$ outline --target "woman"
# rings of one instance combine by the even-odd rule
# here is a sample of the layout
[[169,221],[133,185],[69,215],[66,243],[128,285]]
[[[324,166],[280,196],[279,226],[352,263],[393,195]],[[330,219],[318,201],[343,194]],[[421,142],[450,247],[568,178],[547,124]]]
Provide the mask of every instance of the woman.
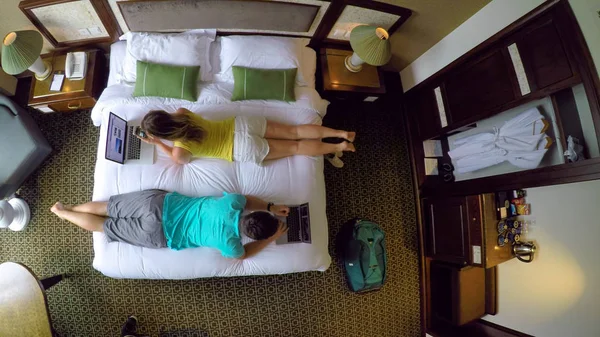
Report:
[[[263,117],[247,117],[241,116],[229,118],[221,121],[212,121],[206,120],[186,109],[180,108],[175,113],[171,114],[161,110],[150,111],[142,121],[141,126],[147,134],[147,138],[141,139],[148,143],[156,145],[169,155],[174,161],[180,164],[187,164],[194,157],[205,157],[216,158],[232,161],[261,163],[265,160],[277,159],[295,155],[315,156],[344,151],[355,151],[354,144],[355,132],[342,131],[316,125],[286,125],[270,121]],[[341,144],[322,143],[321,138],[334,137],[345,139]],[[174,141],[173,147],[164,144],[161,139]]]

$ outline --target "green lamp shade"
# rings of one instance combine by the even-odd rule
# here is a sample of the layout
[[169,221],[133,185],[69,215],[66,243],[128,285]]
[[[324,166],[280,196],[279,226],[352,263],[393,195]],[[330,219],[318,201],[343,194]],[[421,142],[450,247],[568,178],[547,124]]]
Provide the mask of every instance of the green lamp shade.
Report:
[[374,26],[364,25],[355,27],[351,32],[350,37],[350,43],[353,50],[362,60],[368,64],[375,66],[381,66],[387,63],[391,57],[391,47],[388,39],[389,35],[385,29]]
[[43,38],[39,32],[32,30],[26,30],[24,31],[18,31],[9,33],[2,41],[2,58],[1,56],[2,67],[5,72],[11,75],[20,74],[29,68],[37,59],[40,56],[43,45]]

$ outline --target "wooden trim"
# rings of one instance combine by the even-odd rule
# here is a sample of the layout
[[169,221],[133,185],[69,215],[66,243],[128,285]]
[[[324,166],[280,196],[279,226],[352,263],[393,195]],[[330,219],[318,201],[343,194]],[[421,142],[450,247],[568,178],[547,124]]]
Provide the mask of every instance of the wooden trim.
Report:
[[91,0],[101,20],[104,24],[107,30],[112,38],[110,42],[116,42],[120,36],[124,34],[110,6],[107,1],[103,0]]
[[[313,4],[296,2],[285,1],[275,0],[242,0],[244,1],[255,2],[259,2],[270,3],[275,2],[294,5],[295,6],[315,7],[322,8],[320,7],[322,6]],[[116,2],[119,6],[119,8],[122,3],[128,3],[126,4],[145,2],[145,3],[150,2],[174,2],[174,0],[123,0],[125,1],[121,0]],[[332,0],[320,0],[322,1],[326,1],[328,2]]]
[[555,120],[558,130],[556,130],[559,134],[560,139],[562,148],[565,150],[567,149],[567,144],[563,127],[561,114],[558,103],[556,99],[556,95],[552,93],[551,97],[551,101],[554,111],[555,116]]
[[425,80],[408,90],[407,93],[421,88],[427,86],[441,77],[464,63],[474,55],[480,53],[494,44],[513,33],[517,30],[531,21],[547,12],[553,8],[553,6],[564,0],[548,0],[502,30],[478,45],[449,64]]
[[78,46],[98,44],[99,43],[114,42],[119,35],[121,31],[112,13],[103,0],[89,0],[109,36],[91,39],[75,40],[64,42],[58,42],[55,38],[46,28],[41,21],[37,18],[33,12],[33,9],[48,6],[64,3],[80,1],[78,0],[27,0],[19,2],[19,7],[24,14],[39,31],[53,46],[58,48]]
[[342,0],[335,0],[331,1],[329,6],[314,34],[309,45],[314,48],[319,48],[337,21],[346,5]]
[[492,315],[496,315],[498,311],[498,307],[497,294],[498,291],[497,286],[497,266],[486,269],[485,272],[486,273],[485,280],[486,291],[485,310],[486,314]]
[[[267,3],[271,4],[276,3],[301,7],[307,7],[318,8],[311,20],[311,22],[306,31],[299,31],[294,34],[290,31],[280,30],[282,33],[277,32],[273,33],[244,31],[235,32],[237,31],[219,32],[217,27],[217,35],[255,35],[274,36],[297,37],[311,38],[309,37],[311,36],[301,35],[303,33],[309,33],[312,26],[319,12],[323,6],[314,4],[296,2],[272,0],[236,0],[239,1],[245,1],[255,3]],[[132,4],[133,3],[140,3],[173,2],[178,0],[130,0],[126,1],[117,1],[118,8],[128,30],[131,31],[129,24],[125,15],[123,15],[123,6]],[[151,31],[145,30],[145,32],[162,32],[167,33],[175,31]],[[252,30],[256,28],[246,28]],[[223,29],[230,29],[228,28],[220,28]]]

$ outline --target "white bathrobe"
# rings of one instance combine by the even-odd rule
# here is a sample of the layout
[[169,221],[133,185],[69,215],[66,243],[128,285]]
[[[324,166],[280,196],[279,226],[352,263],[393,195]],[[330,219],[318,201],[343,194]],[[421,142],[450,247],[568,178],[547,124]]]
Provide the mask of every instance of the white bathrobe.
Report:
[[531,169],[538,167],[546,152],[546,134],[541,132],[544,126],[543,120],[544,118],[537,108],[532,108],[507,121],[500,128],[494,127],[492,131],[454,140],[455,149],[449,152],[455,166],[456,173],[460,174],[474,171],[488,167],[507,161],[520,168]]

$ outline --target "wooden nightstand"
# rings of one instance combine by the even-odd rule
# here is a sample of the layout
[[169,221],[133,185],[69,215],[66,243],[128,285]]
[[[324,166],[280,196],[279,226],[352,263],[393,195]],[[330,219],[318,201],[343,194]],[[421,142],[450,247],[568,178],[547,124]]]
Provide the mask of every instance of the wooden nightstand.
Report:
[[67,52],[57,53],[53,53],[42,56],[42,60],[49,60],[53,66],[53,74],[43,81],[32,80],[29,98],[28,105],[43,112],[66,112],[92,108],[95,104],[106,84],[106,59],[104,53],[99,50],[87,50],[88,60],[86,75],[84,79],[71,81],[65,78],[62,86],[61,91],[49,91],[54,74],[60,73],[64,74],[66,55]]
[[354,73],[347,70],[344,63],[346,57],[352,55],[352,51],[326,48],[320,50],[321,72],[321,81],[320,85],[321,93],[324,97],[347,98],[356,98],[364,101],[368,97],[378,98],[386,93],[382,71],[377,67],[365,64],[360,72]]

